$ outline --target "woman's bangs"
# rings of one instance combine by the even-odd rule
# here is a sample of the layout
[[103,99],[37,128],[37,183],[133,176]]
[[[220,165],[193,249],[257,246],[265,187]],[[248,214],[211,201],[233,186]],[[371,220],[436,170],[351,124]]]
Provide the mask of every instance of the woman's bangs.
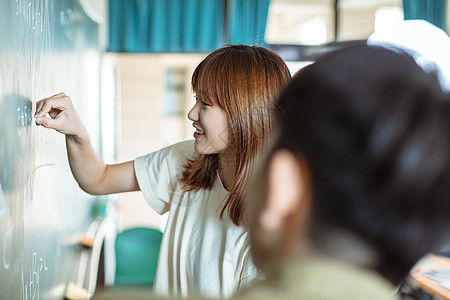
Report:
[[218,59],[210,58],[212,59],[203,62],[196,70],[193,75],[192,81],[193,89],[197,96],[197,97],[201,98],[206,99],[214,104],[220,105],[218,107],[224,108],[223,100],[225,99],[225,89],[227,78],[223,71],[227,68],[219,68],[221,64]]

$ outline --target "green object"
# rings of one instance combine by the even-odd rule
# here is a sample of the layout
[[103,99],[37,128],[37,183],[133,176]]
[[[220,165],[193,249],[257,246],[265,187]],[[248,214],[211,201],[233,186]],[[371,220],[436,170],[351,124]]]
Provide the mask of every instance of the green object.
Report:
[[108,213],[108,197],[106,196],[99,196],[98,198],[97,196],[92,206],[92,215],[94,218],[99,217],[106,217],[106,216]]
[[224,44],[223,39],[225,8],[225,0],[109,0],[109,41],[108,50],[114,52],[150,53],[155,52],[171,52],[179,53],[200,52],[209,53]]
[[153,228],[138,227],[125,230],[117,235],[115,244],[116,260],[116,267],[115,284],[140,285],[147,285],[152,286],[154,281],[157,263],[162,236],[162,232]]
[[267,46],[264,39],[268,15],[270,0],[228,0],[228,6],[227,43],[232,44],[239,44],[252,45]]
[[402,0],[403,4],[404,20],[423,19],[444,30],[446,30],[446,0]]

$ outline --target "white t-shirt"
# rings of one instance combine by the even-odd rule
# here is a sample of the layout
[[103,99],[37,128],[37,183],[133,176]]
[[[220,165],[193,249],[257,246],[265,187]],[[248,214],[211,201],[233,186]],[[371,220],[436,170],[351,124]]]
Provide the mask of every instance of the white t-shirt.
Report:
[[135,158],[135,171],[139,186],[148,204],[159,214],[169,212],[167,224],[162,240],[154,286],[155,294],[181,297],[198,296],[221,298],[230,297],[241,288],[245,286],[257,276],[257,271],[253,264],[251,257],[247,231],[244,227],[234,225],[226,214],[220,219],[221,204],[228,194],[223,186],[218,173],[212,190],[202,189],[196,192],[187,192],[182,189],[179,180],[183,166],[186,162],[187,157],[191,158],[195,157],[194,140],[178,143],[141,157]]

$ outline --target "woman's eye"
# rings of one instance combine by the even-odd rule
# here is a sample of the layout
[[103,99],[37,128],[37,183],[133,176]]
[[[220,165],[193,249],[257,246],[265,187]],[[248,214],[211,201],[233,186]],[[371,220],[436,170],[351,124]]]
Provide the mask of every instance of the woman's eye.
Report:
[[198,95],[194,95],[194,97],[197,103],[199,103],[203,106],[211,106],[211,104],[207,102],[199,100],[199,99]]

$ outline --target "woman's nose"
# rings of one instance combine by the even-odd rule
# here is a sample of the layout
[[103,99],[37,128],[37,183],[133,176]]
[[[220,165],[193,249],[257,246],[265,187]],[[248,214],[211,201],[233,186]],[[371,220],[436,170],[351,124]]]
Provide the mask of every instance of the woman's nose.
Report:
[[189,120],[194,121],[198,121],[198,104],[196,103],[188,113],[187,117],[188,117]]

